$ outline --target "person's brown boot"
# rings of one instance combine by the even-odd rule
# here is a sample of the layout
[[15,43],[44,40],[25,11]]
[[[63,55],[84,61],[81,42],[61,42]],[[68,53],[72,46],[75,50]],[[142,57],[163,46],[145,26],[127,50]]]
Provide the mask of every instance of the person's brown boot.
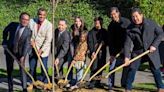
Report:
[[164,92],[164,89],[160,88],[160,90],[159,88],[157,92]]

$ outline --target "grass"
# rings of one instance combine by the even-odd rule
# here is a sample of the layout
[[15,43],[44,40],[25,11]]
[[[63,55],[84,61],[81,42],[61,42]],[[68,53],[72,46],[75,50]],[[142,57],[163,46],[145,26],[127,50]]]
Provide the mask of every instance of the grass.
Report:
[[138,84],[134,84],[134,89],[137,90],[151,91],[152,92],[156,91],[157,89],[154,83],[136,83]]

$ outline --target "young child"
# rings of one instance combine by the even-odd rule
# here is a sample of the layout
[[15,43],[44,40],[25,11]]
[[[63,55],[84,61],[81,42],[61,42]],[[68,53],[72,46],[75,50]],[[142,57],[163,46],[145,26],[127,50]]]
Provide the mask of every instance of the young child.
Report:
[[86,32],[82,32],[81,36],[80,37],[80,41],[75,51],[75,53],[72,63],[73,63],[75,68],[76,68],[76,82],[75,85],[74,85],[70,87],[71,89],[72,90],[78,88],[78,85],[77,87],[76,83],[79,82],[83,75],[84,68],[84,64],[85,58],[87,51],[87,33]]

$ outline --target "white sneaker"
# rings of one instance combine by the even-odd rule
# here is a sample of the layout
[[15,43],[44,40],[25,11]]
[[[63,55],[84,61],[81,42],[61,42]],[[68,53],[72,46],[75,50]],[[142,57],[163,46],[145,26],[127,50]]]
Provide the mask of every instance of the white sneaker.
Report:
[[71,86],[71,90],[73,90],[79,88],[77,85],[73,85],[75,86]]
[[69,84],[67,84],[66,87],[68,88],[72,85]]

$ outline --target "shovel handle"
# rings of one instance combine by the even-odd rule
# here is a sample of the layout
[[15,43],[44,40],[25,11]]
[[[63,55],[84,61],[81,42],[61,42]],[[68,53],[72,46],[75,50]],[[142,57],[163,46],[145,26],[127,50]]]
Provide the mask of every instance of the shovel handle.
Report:
[[[131,63],[140,58],[150,53],[150,51],[148,50],[144,52],[136,57],[135,57],[129,61]],[[123,64],[121,65],[115,69],[109,72],[105,77],[106,78],[110,77],[108,76],[120,69],[126,66],[124,65],[126,64]]]
[[[88,72],[91,66],[96,58],[95,57],[93,58],[92,59],[84,74],[81,80],[79,81],[82,82],[83,81],[86,76],[86,75]],[[101,42],[95,54],[97,57],[97,55],[99,52],[103,44],[101,43],[103,42]]]
[[31,79],[34,84],[35,81],[33,77],[25,68],[19,61],[16,57],[16,56],[13,55],[11,51],[7,48],[4,48],[10,55],[13,59],[17,61],[17,62],[20,66],[26,73]]
[[46,70],[44,66],[41,58],[38,53],[38,51],[35,45],[32,45],[34,49],[40,63],[46,76],[48,80],[48,83],[52,83],[50,81],[50,79]]
[[[89,80],[90,81],[99,73],[104,69],[110,64],[110,61],[108,62],[101,68],[93,75],[91,77]],[[116,58],[119,57],[121,52],[117,54],[116,57]]]
[[90,81],[99,73],[104,69],[111,63],[109,62],[107,62],[103,67],[98,70],[95,74],[90,77],[89,81]]
[[73,66],[73,63],[70,64],[72,65],[70,65],[65,78],[65,81],[67,81],[68,76]]
[[55,66],[58,78],[60,76],[59,71],[59,69],[57,65],[55,63]]

